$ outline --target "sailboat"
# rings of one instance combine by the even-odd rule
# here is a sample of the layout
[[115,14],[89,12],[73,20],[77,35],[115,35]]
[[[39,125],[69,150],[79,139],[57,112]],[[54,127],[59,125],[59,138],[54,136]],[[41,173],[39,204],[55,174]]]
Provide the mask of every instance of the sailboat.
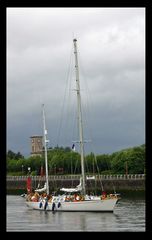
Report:
[[45,120],[44,105],[43,108],[44,142],[45,146],[45,155],[46,177],[46,184],[45,186],[46,194],[43,198],[38,192],[35,192],[36,200],[31,199],[27,199],[26,203],[29,208],[40,210],[55,211],[53,210],[60,211],[66,211],[66,212],[70,211],[74,212],[78,211],[89,212],[113,212],[116,204],[119,198],[117,194],[111,194],[107,195],[104,193],[100,196],[91,196],[86,194],[86,181],[84,163],[84,148],[83,131],[82,118],[81,95],[80,89],[79,72],[78,67],[77,44],[77,39],[73,39],[74,46],[75,64],[76,86],[77,97],[78,119],[79,135],[79,139],[81,159],[81,176],[79,185],[74,188],[61,188],[60,191],[64,192],[62,195],[54,196],[49,195],[49,190],[47,160],[47,152],[46,141],[47,143],[46,135],[47,133],[45,124]]

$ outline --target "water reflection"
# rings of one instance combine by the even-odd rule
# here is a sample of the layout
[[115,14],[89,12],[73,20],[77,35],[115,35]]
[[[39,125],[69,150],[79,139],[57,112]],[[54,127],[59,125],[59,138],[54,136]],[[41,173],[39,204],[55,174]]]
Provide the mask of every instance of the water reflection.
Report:
[[25,204],[25,200],[19,196],[7,196],[7,230],[10,231],[92,231],[110,232],[129,231],[145,231],[145,201],[140,199],[141,200],[131,200],[123,199],[119,201],[113,213],[76,212],[48,212],[33,210],[28,209]]

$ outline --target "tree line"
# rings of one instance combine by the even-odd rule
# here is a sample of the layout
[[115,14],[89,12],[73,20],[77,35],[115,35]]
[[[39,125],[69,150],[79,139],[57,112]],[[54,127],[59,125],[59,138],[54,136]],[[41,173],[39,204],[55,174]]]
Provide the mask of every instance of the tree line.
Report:
[[[145,173],[145,144],[137,146],[119,151],[111,154],[103,154],[95,156],[95,154],[91,153],[85,156],[85,172],[88,174],[98,174],[96,173],[103,174],[141,174]],[[66,148],[62,147],[57,147],[48,149],[48,164],[49,174],[81,174],[81,165],[80,154],[71,150],[71,148],[67,147]],[[31,175],[38,175],[42,174],[42,167],[43,169],[43,174],[45,174],[45,161],[44,156],[32,156],[25,158],[20,152],[16,153],[8,149],[7,156],[7,175],[27,175],[30,167]]]

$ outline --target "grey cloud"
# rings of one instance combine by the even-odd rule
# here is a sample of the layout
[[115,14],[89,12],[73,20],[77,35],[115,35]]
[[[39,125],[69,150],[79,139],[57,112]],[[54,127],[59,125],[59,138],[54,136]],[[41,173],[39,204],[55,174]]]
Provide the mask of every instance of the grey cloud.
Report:
[[[74,9],[58,8],[40,8],[36,9],[32,8],[8,8],[7,11],[7,147],[18,152],[21,148],[26,155],[30,154],[29,137],[33,134],[38,134],[42,133],[41,112],[41,105],[43,102],[46,106],[48,130],[52,145],[57,144],[57,137],[68,73],[69,63],[71,53],[73,57],[73,37],[78,37],[78,48],[82,94],[83,105],[89,100],[90,102],[91,122],[89,126],[92,130],[94,136],[95,146],[95,152],[99,153],[110,152],[126,147],[144,143],[145,139],[144,133],[145,129],[145,8],[80,8]],[[70,93],[73,97],[70,104],[68,101],[66,105],[74,106],[75,94],[73,90],[75,87],[75,78],[74,73],[71,76],[73,82],[70,87]],[[65,121],[62,127],[62,135],[60,143],[64,144],[68,144],[67,135],[69,130],[64,129]],[[89,151],[89,144],[85,147]]]

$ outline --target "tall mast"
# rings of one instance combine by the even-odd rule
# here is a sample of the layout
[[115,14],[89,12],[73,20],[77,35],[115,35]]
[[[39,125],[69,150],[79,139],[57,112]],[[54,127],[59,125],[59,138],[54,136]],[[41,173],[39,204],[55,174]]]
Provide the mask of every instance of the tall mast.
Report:
[[78,118],[79,134],[80,146],[81,160],[81,164],[82,180],[82,192],[85,196],[86,193],[85,184],[85,180],[84,163],[84,150],[83,133],[82,117],[82,113],[81,100],[80,88],[79,75],[78,64],[77,51],[77,39],[73,39],[74,45],[75,62],[75,67],[76,79],[76,83],[77,99],[78,114]]
[[44,139],[45,154],[45,164],[46,178],[46,191],[49,196],[49,189],[48,174],[48,165],[47,150],[47,144],[46,146],[47,140],[47,132],[46,128],[45,115],[44,104],[42,105],[43,115],[43,133],[44,137],[43,135]]

